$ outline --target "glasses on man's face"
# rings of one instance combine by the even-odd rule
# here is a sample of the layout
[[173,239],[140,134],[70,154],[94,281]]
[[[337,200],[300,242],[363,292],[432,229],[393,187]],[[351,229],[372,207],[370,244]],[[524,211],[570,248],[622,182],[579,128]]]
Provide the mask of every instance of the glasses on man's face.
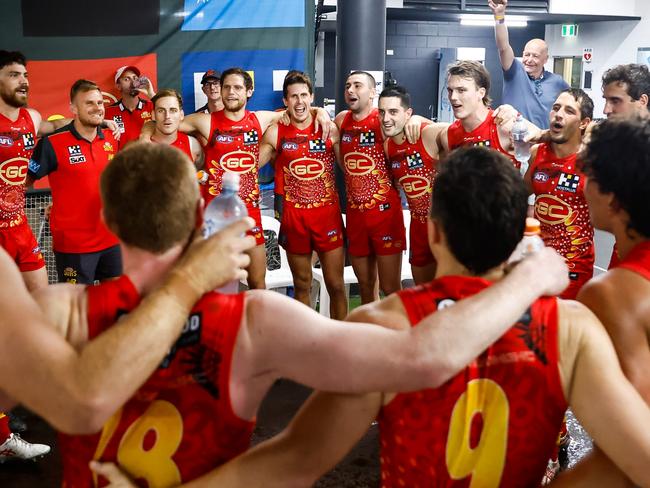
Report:
[[539,80],[533,80],[534,82],[534,87],[535,95],[539,97],[540,96],[543,94],[541,79]]
[[219,81],[206,81],[204,84],[204,86],[211,87],[217,87],[221,84],[220,83]]

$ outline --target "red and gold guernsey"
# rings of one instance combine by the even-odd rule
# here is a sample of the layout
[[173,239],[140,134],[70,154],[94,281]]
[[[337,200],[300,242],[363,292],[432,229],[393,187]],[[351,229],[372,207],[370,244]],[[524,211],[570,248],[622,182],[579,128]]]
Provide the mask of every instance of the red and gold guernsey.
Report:
[[318,208],[338,203],[338,195],[335,184],[335,177],[334,170],[335,158],[331,139],[322,140],[322,128],[315,132],[313,122],[308,128],[300,129],[291,124],[287,126],[278,123],[278,134],[276,145],[275,171],[280,173],[284,195],[284,206],[290,205],[295,208]]
[[[403,189],[408,203],[412,221],[416,220],[422,223],[426,221],[430,211],[432,190],[438,161],[429,155],[421,138],[413,145],[406,140],[401,144],[397,144],[390,138],[387,144],[387,154],[390,170],[394,178]],[[423,129],[427,124],[423,123],[420,128]]]
[[520,164],[514,157],[514,155],[508,153],[502,146],[499,139],[498,128],[493,114],[493,110],[489,109],[487,117],[477,128],[470,132],[467,132],[462,125],[461,120],[457,120],[450,125],[447,132],[449,151],[453,150],[459,147],[466,146],[482,146],[494,149],[507,156],[512,161],[514,166],[519,170]]
[[[194,162],[189,136],[186,134],[179,131],[176,138],[174,142],[169,145],[175,147],[179,149],[189,157],[190,161]],[[152,141],[159,143],[153,137]]]
[[352,112],[348,111],[341,124],[340,131],[341,135],[340,146],[344,169],[346,186],[347,200],[349,208],[363,210],[376,209],[385,204],[399,208],[400,204],[399,195],[393,186],[390,177],[383,148],[383,139],[377,110],[375,107],[367,117],[359,121],[354,120]]
[[207,184],[202,186],[203,194],[206,205],[216,196],[220,194],[222,189],[222,179],[225,172],[231,172],[238,173],[240,177],[240,186],[239,195],[243,202],[250,208],[258,208],[260,195],[258,180],[259,158],[259,145],[262,135],[261,126],[255,113],[246,110],[244,117],[239,121],[235,122],[224,116],[226,111],[222,110],[211,114],[210,138],[207,145],[204,149],[205,157],[205,169],[209,175]]
[[0,114],[0,230],[18,226],[27,222],[24,211],[25,201],[25,181],[29,164],[35,145],[36,132],[32,118],[27,109],[20,107],[18,117],[15,122]]
[[[563,393],[558,368],[557,298],[544,298],[535,302],[516,324],[462,371],[439,388],[398,395],[383,408],[378,419],[380,427],[382,487],[479,487],[483,488],[539,486],[548,461],[555,453],[557,437],[567,405]],[[426,315],[449,306],[461,299],[476,294],[491,284],[487,280],[473,277],[448,276],[420,286],[398,292],[412,325],[416,324]]]
[[632,271],[640,275],[650,281],[650,241],[642,241],[634,247],[632,249],[624,259],[617,262],[615,266]]
[[530,169],[532,188],[536,196],[535,205],[535,218],[541,222],[541,234],[546,246],[552,247],[566,259],[570,274],[577,274],[584,278],[577,281],[585,280],[592,276],[595,257],[594,246],[594,229],[590,221],[588,206],[584,196],[585,176],[576,166],[577,160],[576,154],[563,158],[556,157],[549,144],[539,144],[535,159]]
[[[233,412],[230,399],[229,382],[232,355],[243,312],[244,294],[224,295],[214,292],[205,295],[193,308],[180,337],[156,371],[126,404],[107,421],[100,433],[92,435],[59,436],[63,466],[63,486],[69,488],[105,486],[105,482],[97,480],[88,468],[88,462],[94,459],[118,463],[140,486],[157,487],[171,487],[196,478],[233,458],[248,448],[254,423],[241,419]],[[137,306],[141,298],[129,278],[124,276],[87,289],[89,339],[95,337],[111,326],[119,317]]]

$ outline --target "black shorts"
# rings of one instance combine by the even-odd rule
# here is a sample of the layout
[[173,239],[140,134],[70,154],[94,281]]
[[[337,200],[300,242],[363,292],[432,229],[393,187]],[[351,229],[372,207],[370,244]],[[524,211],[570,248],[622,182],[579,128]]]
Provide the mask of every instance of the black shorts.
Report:
[[54,252],[56,260],[56,265],[59,282],[63,282],[83,284],[92,284],[97,281],[101,281],[122,275],[122,261],[120,247],[116,245],[101,251],[90,253],[66,253]]

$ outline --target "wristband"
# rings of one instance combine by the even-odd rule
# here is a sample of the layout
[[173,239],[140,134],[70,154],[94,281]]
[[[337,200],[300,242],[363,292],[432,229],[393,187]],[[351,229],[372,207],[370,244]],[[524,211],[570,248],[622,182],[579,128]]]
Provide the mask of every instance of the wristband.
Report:
[[494,15],[495,23],[500,24],[504,24],[505,22],[505,16],[501,15]]

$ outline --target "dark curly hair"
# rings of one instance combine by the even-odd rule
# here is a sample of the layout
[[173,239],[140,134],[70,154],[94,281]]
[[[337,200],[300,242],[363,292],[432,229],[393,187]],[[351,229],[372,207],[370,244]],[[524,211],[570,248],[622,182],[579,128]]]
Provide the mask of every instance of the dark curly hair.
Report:
[[650,192],[650,119],[637,117],[630,119],[607,119],[592,129],[590,140],[581,154],[583,169],[589,178],[595,180],[603,193],[612,193],[620,205],[629,215],[628,229],[633,229],[646,237],[650,237],[650,200],[647,196]]
[[627,88],[627,93],[634,101],[639,100],[644,93],[650,97],[650,71],[646,65],[632,63],[616,66],[606,71],[602,78],[602,84],[603,88],[612,83],[624,83]]

